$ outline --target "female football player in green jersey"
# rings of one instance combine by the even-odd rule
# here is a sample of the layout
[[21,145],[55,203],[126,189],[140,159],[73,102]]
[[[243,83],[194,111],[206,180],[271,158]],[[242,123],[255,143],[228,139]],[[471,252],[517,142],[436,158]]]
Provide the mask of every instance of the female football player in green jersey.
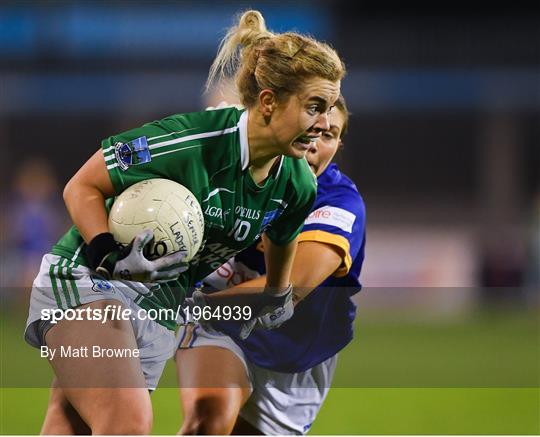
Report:
[[[273,312],[266,327],[275,327],[292,315],[292,295],[289,278],[296,246],[295,240],[316,196],[316,182],[304,157],[310,146],[328,126],[328,112],[338,97],[345,66],[332,48],[311,38],[294,33],[275,34],[268,31],[260,12],[248,10],[226,36],[210,71],[209,84],[234,71],[238,93],[246,111],[232,108],[171,116],[106,139],[102,143],[102,148],[86,162],[65,187],[64,199],[75,226],[43,258],[40,271],[34,282],[25,337],[28,342],[46,352],[55,374],[48,411],[42,430],[43,434],[147,434],[151,432],[152,412],[148,390],[155,388],[166,359],[174,353],[175,342],[173,329],[180,316],[167,312],[156,320],[149,319],[150,310],[178,310],[185,296],[185,291],[263,234],[267,269],[266,291],[248,299],[232,288],[226,299],[209,301],[210,306],[241,303],[250,305],[254,317]],[[142,232],[126,250],[118,248],[107,227],[107,207],[116,195],[136,182],[153,178],[167,178],[180,183],[191,191],[202,206],[205,222],[204,247],[187,266],[180,252],[150,261],[144,255],[144,248],[152,238],[151,231]]]

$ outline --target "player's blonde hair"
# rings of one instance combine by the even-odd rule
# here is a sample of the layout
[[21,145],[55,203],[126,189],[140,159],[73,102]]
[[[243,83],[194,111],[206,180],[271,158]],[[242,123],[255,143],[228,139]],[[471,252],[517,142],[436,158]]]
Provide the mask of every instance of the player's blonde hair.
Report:
[[240,100],[245,107],[252,107],[256,102],[261,89],[270,89],[275,93],[278,101],[285,101],[292,95],[302,91],[305,79],[317,77],[334,82],[341,80],[345,74],[345,66],[333,48],[310,37],[291,32],[276,34],[267,30],[264,19],[260,12],[250,9],[241,15],[237,24],[230,29],[222,41],[217,55],[210,69],[207,85],[208,90],[216,81],[220,82],[227,77],[234,75]]

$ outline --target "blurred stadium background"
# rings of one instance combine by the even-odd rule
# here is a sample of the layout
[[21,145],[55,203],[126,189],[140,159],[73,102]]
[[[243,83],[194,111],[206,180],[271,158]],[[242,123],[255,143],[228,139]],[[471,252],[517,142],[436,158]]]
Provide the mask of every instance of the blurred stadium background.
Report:
[[[0,434],[37,434],[46,407],[48,366],[21,338],[30,288],[40,257],[70,224],[61,200],[62,186],[107,136],[173,113],[200,110],[220,97],[202,95],[204,81],[220,40],[236,12],[251,7],[261,10],[271,30],[307,32],[334,45],[349,68],[342,89],[352,112],[349,133],[337,162],[356,183],[366,202],[368,238],[356,340],[342,354],[334,388],[311,432],[323,434],[540,434],[540,306],[540,14],[538,9],[490,5],[489,9],[451,6],[387,8],[363,2],[352,11],[347,1],[280,2],[110,1],[3,1],[0,5],[0,135],[2,158],[0,162],[0,269],[1,281]],[[166,387],[154,395],[157,433],[175,433],[180,422],[176,392]],[[162,385],[172,387],[175,382],[170,368]]]

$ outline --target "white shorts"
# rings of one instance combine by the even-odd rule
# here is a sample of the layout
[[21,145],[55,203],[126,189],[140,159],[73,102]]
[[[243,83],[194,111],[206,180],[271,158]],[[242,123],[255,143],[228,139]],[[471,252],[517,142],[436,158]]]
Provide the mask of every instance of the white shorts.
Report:
[[199,325],[182,325],[178,333],[178,348],[184,349],[205,346],[221,347],[230,350],[242,361],[251,384],[252,394],[240,412],[240,416],[264,434],[269,435],[302,435],[308,432],[318,413],[329,390],[337,362],[337,355],[306,371],[297,373],[284,373],[272,371],[259,367],[248,361],[240,347],[228,336],[220,333],[206,331]]
[[[152,284],[123,281],[107,281],[97,276],[89,269],[66,258],[51,254],[47,254],[43,257],[39,273],[34,281],[31,294],[29,314],[25,331],[25,340],[31,345],[37,348],[45,344],[45,333],[54,326],[50,321],[42,320],[42,310],[47,309],[51,310],[58,309],[64,310],[100,300],[115,300],[121,302],[124,308],[129,308],[135,315],[141,308],[133,301],[142,294],[149,293]],[[176,348],[175,333],[151,319],[138,317],[130,317],[140,355],[141,365],[144,375],[147,388],[151,390],[156,388],[160,377],[163,371],[166,361],[174,355]]]

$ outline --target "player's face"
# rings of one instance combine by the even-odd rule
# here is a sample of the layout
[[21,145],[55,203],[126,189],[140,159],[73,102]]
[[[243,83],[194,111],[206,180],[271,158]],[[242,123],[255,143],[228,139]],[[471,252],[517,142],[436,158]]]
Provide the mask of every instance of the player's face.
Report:
[[306,155],[306,158],[313,172],[318,176],[323,173],[326,168],[332,160],[338,149],[341,143],[340,137],[345,121],[345,115],[335,106],[328,115],[329,129],[322,132],[321,136],[315,143],[311,145]]
[[321,137],[322,132],[329,129],[329,111],[339,96],[340,88],[340,82],[333,82],[320,78],[313,78],[306,81],[304,88],[299,94],[291,96],[287,102],[279,106],[272,118],[274,136],[282,154],[296,158],[303,158],[314,142]]

